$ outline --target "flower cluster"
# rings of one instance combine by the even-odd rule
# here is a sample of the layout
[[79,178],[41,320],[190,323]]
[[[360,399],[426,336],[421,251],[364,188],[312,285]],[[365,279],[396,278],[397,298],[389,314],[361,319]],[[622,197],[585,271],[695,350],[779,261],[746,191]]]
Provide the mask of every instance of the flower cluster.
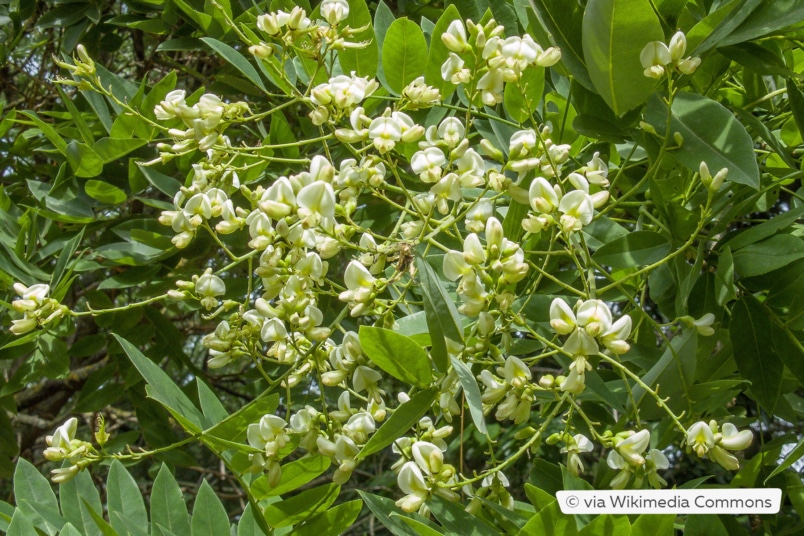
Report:
[[719,428],[717,421],[713,420],[708,423],[700,421],[689,427],[686,438],[687,451],[694,451],[700,458],[707,457],[713,460],[728,470],[739,470],[739,460],[727,451],[738,451],[747,448],[753,440],[753,433],[749,430],[738,431],[737,427],[731,423],[725,423]]
[[476,233],[469,233],[464,240],[463,251],[450,250],[444,255],[443,270],[446,278],[452,281],[460,280],[457,291],[462,301],[459,311],[469,316],[477,316],[488,308],[492,300],[496,298],[498,306],[504,310],[512,301],[508,286],[524,279],[529,269],[528,264],[524,262],[524,253],[520,245],[504,237],[502,223],[495,217],[489,217],[486,222],[485,231],[485,246]]
[[52,482],[61,484],[68,481],[97,459],[97,453],[91,444],[75,438],[78,422],[76,418],[70,418],[61,426],[57,428],[53,435],[46,436],[46,442],[48,446],[44,451],[43,455],[48,461],[59,462],[67,460],[72,464],[67,467],[52,470]]
[[646,77],[659,79],[664,76],[667,65],[672,63],[676,70],[683,74],[691,75],[701,63],[700,57],[684,57],[687,45],[685,33],[678,31],[672,37],[668,45],[660,41],[649,42],[640,53],[640,59]]
[[584,390],[585,384],[585,372],[592,369],[586,357],[600,353],[599,343],[614,354],[623,354],[629,350],[630,346],[626,341],[631,331],[631,318],[626,315],[614,322],[608,305],[600,300],[579,300],[576,304],[576,312],[572,310],[562,298],[555,298],[551,304],[550,311],[550,324],[558,335],[568,335],[561,349],[574,359],[569,368],[569,375],[565,378],[557,378],[561,390],[577,394]]
[[409,448],[408,460],[401,466],[397,478],[397,484],[405,495],[395,503],[398,507],[407,512],[412,512],[421,509],[426,501],[434,494],[441,496],[448,500],[453,501],[458,499],[457,493],[448,488],[454,484],[456,471],[452,465],[444,463],[443,453],[440,447],[430,442],[422,441],[415,441]]
[[488,368],[482,371],[479,378],[484,385],[485,389],[481,398],[486,413],[490,412],[493,407],[497,406],[496,419],[501,421],[507,419],[513,420],[515,424],[520,424],[529,420],[534,397],[533,392],[538,389],[531,381],[532,374],[528,366],[520,359],[514,356],[508,356],[503,367],[497,367],[497,377]]
[[[538,138],[534,130],[526,131],[516,140],[519,153],[526,156],[512,164],[520,174],[529,169],[538,168],[542,176],[535,177],[531,182],[527,192],[527,201],[531,210],[521,226],[528,232],[538,233],[552,225],[557,225],[565,233],[579,231],[593,220],[594,210],[603,206],[609,201],[609,192],[605,189],[608,185],[608,168],[596,152],[586,166],[568,174],[558,183],[551,183],[548,178],[561,178],[561,165],[568,159],[567,146],[555,145],[546,137],[550,130],[543,130]],[[540,157],[535,148],[544,146]]]
[[13,287],[19,298],[12,302],[12,307],[24,315],[22,319],[13,320],[9,331],[17,336],[30,332],[39,326],[44,326],[62,317],[69,312],[68,308],[62,305],[56,300],[48,297],[50,286],[46,284],[36,284],[29,287],[16,282]]
[[163,161],[178,155],[197,149],[205,152],[215,145],[229,146],[229,139],[221,134],[228,123],[242,116],[250,110],[245,102],[225,103],[215,94],[203,94],[196,103],[191,106],[186,103],[186,90],[174,90],[167,94],[164,100],[155,106],[154,113],[157,119],[161,121],[170,121],[177,118],[181,120],[186,128],[171,128],[168,132],[174,141],[174,145],[162,144],[157,145]]
[[311,94],[311,100],[315,107],[310,116],[314,124],[321,125],[331,118],[335,122],[343,116],[349,116],[362,101],[380,86],[375,80],[370,80],[366,77],[357,77],[353,71],[350,76],[344,75],[335,76],[328,81],[313,88]]
[[[474,76],[479,76],[476,86],[483,104],[493,106],[503,101],[504,84],[518,81],[523,71],[530,66],[548,67],[557,63],[561,56],[559,49],[552,47],[545,50],[528,35],[503,38],[504,28],[492,19],[483,26],[468,20],[465,27],[461,20],[457,19],[451,23],[441,37],[444,44],[450,51],[449,57],[442,65],[441,70],[442,78],[454,84],[469,83]],[[473,69],[466,68],[466,62],[473,59],[477,61]],[[469,34],[467,39],[467,27]]]
[[610,468],[620,472],[611,480],[610,486],[615,489],[625,489],[633,475],[635,479],[634,487],[641,487],[644,477],[648,479],[649,486],[659,489],[667,483],[657,472],[669,468],[669,460],[659,449],[651,449],[645,453],[650,445],[650,432],[644,429],[638,432],[631,430],[617,434],[609,439],[613,448],[607,456],[607,463]]

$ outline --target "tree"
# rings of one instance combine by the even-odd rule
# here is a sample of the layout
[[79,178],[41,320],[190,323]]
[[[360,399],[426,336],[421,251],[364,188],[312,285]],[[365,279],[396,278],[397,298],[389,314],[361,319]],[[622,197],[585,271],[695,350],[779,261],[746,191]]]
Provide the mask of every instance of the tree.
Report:
[[[14,504],[0,508],[7,533],[129,533],[221,534],[235,521],[243,534],[292,527],[296,534],[362,532],[375,521],[393,533],[536,531],[559,524],[571,533],[577,521],[559,513],[559,489],[654,488],[732,483],[783,488],[782,514],[749,519],[678,517],[679,524],[782,533],[801,513],[799,474],[802,362],[801,189],[798,185],[803,109],[794,27],[804,20],[804,11],[785,2],[717,5],[591,0],[584,6],[552,1],[389,6],[354,0],[263,4],[166,2],[51,7],[45,12],[9,6],[7,109],[0,125],[4,158],[0,279],[6,293],[0,349],[4,365],[1,470],[13,478]],[[606,515],[578,520],[592,534],[611,524],[669,534],[674,517]],[[56,47],[68,53],[52,59],[62,77],[45,90],[33,83],[31,65],[46,73]],[[27,459],[47,462],[61,501]],[[109,468],[103,497],[92,482]],[[149,510],[139,495],[150,488]]]

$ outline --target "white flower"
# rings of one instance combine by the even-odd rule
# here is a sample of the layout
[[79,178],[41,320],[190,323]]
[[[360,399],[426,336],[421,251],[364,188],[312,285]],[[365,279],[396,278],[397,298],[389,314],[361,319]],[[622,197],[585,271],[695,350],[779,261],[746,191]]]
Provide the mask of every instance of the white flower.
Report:
[[432,443],[421,441],[416,441],[412,447],[412,453],[415,461],[425,474],[430,475],[434,475],[439,473],[443,466],[443,454],[440,448]]
[[751,443],[753,439],[753,433],[749,430],[738,431],[737,427],[730,423],[726,423],[722,425],[721,433],[722,437],[719,442],[719,445],[729,450],[742,450],[748,447]]
[[673,62],[677,62],[682,59],[686,50],[687,42],[684,32],[678,31],[672,37],[669,43],[670,60]]
[[643,74],[647,77],[658,79],[662,77],[664,73],[664,66],[672,62],[670,50],[665,43],[658,41],[647,43],[640,53],[640,60],[644,70]]
[[518,157],[522,154],[529,154],[538,144],[538,138],[535,130],[531,129],[516,131],[511,137],[509,144],[509,153]]
[[195,284],[195,291],[201,298],[201,303],[208,311],[218,305],[216,297],[225,294],[226,290],[224,282],[218,277],[209,273],[203,273],[197,280]]
[[541,51],[541,47],[539,47],[528,34],[524,38],[516,36],[509,37],[503,41],[501,49],[501,55],[507,60],[506,63],[509,67],[521,72],[530,64],[535,62]]
[[560,298],[556,298],[551,302],[550,311],[550,323],[552,328],[560,335],[566,335],[570,333],[575,329],[577,321],[573,312],[564,300]]
[[371,414],[365,411],[360,411],[349,418],[348,422],[343,427],[343,431],[357,444],[365,444],[368,439],[368,436],[374,432],[376,427],[374,418]]
[[560,383],[559,387],[562,391],[574,394],[580,394],[585,388],[585,374],[586,370],[591,370],[591,366],[583,355],[580,355],[575,357],[569,368],[569,375]]
[[421,151],[415,152],[411,159],[411,167],[414,173],[418,175],[423,182],[432,183],[437,182],[441,175],[442,171],[442,167],[446,162],[446,158],[443,152],[438,147],[430,147]]
[[273,457],[287,444],[289,438],[285,430],[287,424],[285,420],[280,417],[273,415],[264,415],[258,423],[250,424],[247,429],[247,438],[250,445],[255,448],[263,450],[267,457]]
[[465,127],[462,121],[455,117],[447,117],[439,125],[437,131],[439,138],[443,140],[449,147],[455,147],[465,138]]
[[441,73],[442,79],[453,84],[467,83],[471,78],[471,71],[464,67],[464,60],[460,58],[457,54],[451,51],[448,57],[441,66]]
[[561,449],[560,453],[568,453],[567,467],[570,473],[577,476],[583,472],[584,467],[580,457],[580,453],[589,452],[593,451],[593,445],[590,440],[581,434],[577,434],[567,441],[567,445]]
[[709,425],[702,421],[698,421],[690,427],[687,431],[686,441],[688,448],[692,449],[700,457],[704,456],[714,447],[715,443],[714,435]]
[[184,113],[188,108],[185,101],[186,92],[183,90],[175,90],[168,93],[163,101],[159,104],[155,106],[154,111],[157,120],[163,121],[172,119]]
[[577,312],[576,316],[578,325],[584,328],[587,333],[594,337],[608,331],[611,326],[612,318],[611,313],[607,305],[602,300],[587,300],[582,303]]
[[635,467],[643,465],[645,460],[642,454],[650,444],[650,432],[644,429],[633,434],[616,444],[615,447],[619,455],[629,464]]
[[394,147],[396,142],[400,140],[402,135],[402,130],[401,126],[396,120],[391,117],[379,117],[372,120],[368,130],[369,137],[373,139],[373,143],[375,147],[381,154],[389,151]]
[[397,484],[406,495],[394,503],[405,512],[413,512],[419,509],[429,497],[430,493],[428,486],[420,469],[415,462],[409,461],[402,466],[397,478]]
[[46,436],[46,442],[48,447],[43,453],[45,458],[51,461],[59,461],[69,456],[73,449],[72,443],[75,438],[78,422],[75,417],[69,419],[57,429],[52,436]]
[[444,44],[450,51],[458,53],[465,52],[471,49],[471,46],[467,42],[465,29],[462,20],[457,19],[452,21],[446,31],[441,36],[442,41]]
[[480,79],[477,84],[477,89],[481,90],[481,99],[483,103],[488,106],[493,106],[503,101],[504,82],[502,69],[492,69],[485,73]]
[[288,334],[284,322],[278,318],[269,318],[263,322],[260,333],[261,339],[265,342],[280,342],[285,340]]
[[320,7],[320,12],[324,18],[330,25],[334,26],[345,19],[349,14],[350,10],[347,0],[322,0]]
[[579,231],[585,225],[591,223],[594,213],[594,204],[589,194],[579,190],[576,190],[563,196],[559,204],[558,208],[562,215],[560,218],[560,223],[564,232]]
[[714,328],[711,327],[715,320],[715,316],[711,313],[707,313],[700,318],[694,321],[693,323],[698,333],[703,336],[712,336],[715,332]]
[[544,214],[549,214],[560,205],[558,195],[550,183],[544,177],[537,177],[531,182],[528,193],[531,207],[534,211]]
[[316,181],[302,188],[296,197],[296,201],[298,206],[298,214],[301,220],[305,222],[307,227],[317,226],[323,217],[327,219],[335,217],[335,208],[336,202],[334,190],[329,183],[322,181]]
[[382,379],[382,375],[377,371],[369,367],[360,364],[354,371],[352,381],[354,389],[357,392],[368,391],[369,392],[376,388],[376,384]]
[[22,312],[33,311],[41,307],[44,303],[50,291],[49,285],[45,284],[37,284],[27,287],[20,283],[14,283],[13,288],[20,298],[12,303],[15,310]]
[[225,294],[226,290],[224,282],[217,276],[207,273],[203,273],[198,279],[195,284],[195,289],[198,294],[203,297],[213,297]]
[[632,326],[631,316],[625,315],[611,325],[611,327],[600,336],[601,343],[612,352],[616,354],[623,354],[629,351],[630,346],[626,341],[630,334]]
[[667,485],[667,482],[656,473],[660,470],[665,470],[669,468],[669,461],[665,455],[660,451],[656,449],[651,449],[648,454],[645,455],[645,472],[648,478],[648,481],[651,486],[657,489],[661,488]]

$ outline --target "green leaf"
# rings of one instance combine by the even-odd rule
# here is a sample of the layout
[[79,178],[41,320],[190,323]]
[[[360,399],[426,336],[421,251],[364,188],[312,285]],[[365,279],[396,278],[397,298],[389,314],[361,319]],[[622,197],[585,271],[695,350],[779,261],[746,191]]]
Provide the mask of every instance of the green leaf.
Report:
[[485,423],[480,390],[477,381],[470,368],[456,357],[452,357],[451,361],[465,394],[467,403],[468,403],[472,420],[475,426],[479,432],[485,435],[488,433]]
[[417,77],[424,75],[426,69],[428,53],[427,42],[421,29],[418,25],[406,18],[401,18],[396,20],[390,25],[383,41],[382,62],[385,67],[384,72],[389,89],[395,94],[400,94],[405,87]]
[[587,4],[583,20],[582,40],[584,57],[587,63],[589,75],[597,91],[615,114],[620,115],[642,104],[654,90],[657,84],[656,80],[644,76],[640,58],[641,51],[649,41],[664,41],[664,34],[659,20],[649,3],[642,0],[590,0]]
[[242,55],[236,50],[230,46],[211,37],[203,37],[200,39],[221,56],[255,85],[263,91],[268,92],[255,67]]
[[540,42],[543,48],[547,48],[551,44],[555,44],[562,52],[561,65],[580,83],[589,90],[594,90],[594,86],[590,77],[584,57],[582,38],[582,26],[584,18],[584,7],[581,3],[569,2],[565,0],[531,0],[529,4],[545,34],[549,36],[551,43]]
[[721,44],[725,38],[735,30],[763,0],[735,0],[721,5],[697,23],[687,34],[688,50],[692,50],[691,56],[700,56],[705,52]]
[[268,485],[268,476],[263,476],[255,480],[251,486],[252,492],[257,500],[262,500],[268,497],[281,495],[298,489],[326,471],[331,464],[330,458],[320,455],[312,455],[281,465],[281,477],[279,482],[274,488]]
[[615,268],[623,268],[636,267],[653,264],[660,261],[670,252],[672,247],[669,239],[661,234],[650,231],[636,231],[614,240],[600,247],[594,254],[592,258],[598,263]]
[[160,469],[153,484],[150,500],[151,520],[152,526],[164,527],[176,536],[191,536],[191,527],[183,494],[167,465],[163,464]]
[[450,82],[443,79],[441,75],[441,66],[448,59],[450,51],[442,41],[441,36],[448,28],[452,21],[460,19],[460,15],[456,6],[451,3],[443,12],[437,21],[430,39],[430,47],[425,70],[425,82],[429,85],[438,88],[444,101],[454,92],[456,86]]
[[202,381],[196,378],[199,400],[202,412],[208,422],[215,423],[219,423],[226,419],[229,415],[226,409],[222,404],[215,393]]
[[750,277],[765,274],[786,266],[804,257],[804,239],[788,234],[777,234],[769,238],[736,250],[733,254],[734,270],[739,277]]
[[715,280],[715,288],[716,302],[720,307],[737,298],[734,283],[734,266],[733,259],[730,247],[726,246],[721,252],[718,258],[717,270]]
[[773,345],[768,343],[768,336],[771,332],[772,324],[768,314],[753,296],[747,295],[734,303],[729,331],[735,362],[741,375],[752,382],[751,391],[761,406],[773,415],[780,395],[784,366]]
[[266,520],[274,529],[297,524],[327,509],[335,500],[338,496],[340,491],[340,485],[331,483],[306,490],[288,499],[268,505],[263,512]]
[[87,510],[96,528],[100,531],[103,536],[120,536],[103,517],[82,497],[82,504]]
[[238,522],[237,529],[237,536],[264,536],[264,532],[257,523],[254,517],[254,511],[251,504],[247,504]]
[[261,396],[253,400],[206,431],[205,435],[217,437],[226,440],[235,442],[244,441],[246,437],[248,425],[259,421],[264,415],[273,413],[277,408],[279,401],[279,396],[275,394],[265,396]]
[[772,236],[781,230],[786,228],[792,225],[804,215],[804,205],[801,205],[774,217],[768,221],[749,228],[729,237],[718,246],[721,247],[726,244],[734,251]]
[[435,495],[427,503],[433,516],[450,532],[464,536],[498,536],[498,532],[496,531],[482,519],[465,511],[463,507],[449,501],[439,496]]
[[786,88],[793,118],[798,130],[802,137],[804,137],[804,93],[801,91],[793,80],[789,79],[786,82]]
[[230,532],[229,528],[230,526],[228,516],[224,507],[214,491],[206,480],[203,480],[195,500],[191,523],[192,536],[213,536],[226,535]]
[[172,198],[180,189],[182,185],[178,180],[157,171],[153,168],[149,166],[144,166],[138,163],[138,167],[148,181],[150,183],[161,192]]
[[590,536],[604,534],[623,536],[629,536],[631,533],[631,525],[626,515],[620,515],[605,514],[596,516],[585,526],[578,532],[578,536]]
[[205,428],[206,419],[190,400],[160,367],[141,353],[137,348],[117,334],[113,334],[129,358],[148,384],[147,392],[149,396],[164,406],[185,429],[192,432],[198,432]]
[[30,536],[36,534],[36,531],[32,522],[21,510],[17,509],[13,515],[5,536]]
[[459,315],[453,300],[446,291],[441,280],[427,261],[422,257],[417,255],[416,265],[421,281],[420,289],[422,294],[427,324],[430,334],[432,346],[431,354],[437,370],[443,373],[447,370],[448,360],[445,338],[449,338],[456,342],[463,342],[464,338]]
[[[81,471],[72,479],[60,485],[59,494],[61,509],[66,520],[70,522],[86,536],[94,536],[102,533],[93,520],[92,512],[102,512],[102,506],[98,492],[88,471]],[[69,462],[65,465],[69,467]]]
[[686,520],[684,530],[684,536],[730,536],[728,531],[724,526],[717,515],[713,514],[699,514],[690,516]]
[[432,373],[428,356],[425,350],[410,338],[388,329],[366,326],[361,326],[359,330],[359,337],[361,346],[366,356],[380,368],[394,377],[410,385],[423,388],[428,387],[432,381]]
[[60,529],[64,522],[60,515],[58,503],[49,481],[31,464],[23,458],[19,458],[16,467],[13,478],[13,484],[14,496],[19,508],[25,516],[38,526],[51,534]]
[[683,137],[683,145],[671,153],[684,165],[694,171],[698,171],[701,161],[705,161],[713,174],[723,168],[728,168],[727,180],[735,183],[744,184],[756,189],[759,185],[759,171],[753,148],[753,140],[744,127],[727,109],[717,102],[701,95],[680,92],[676,95],[672,105],[671,127],[667,130],[667,106],[660,96],[655,95],[651,98],[645,111],[645,118],[661,136],[672,136],[678,131]]
[[357,459],[361,459],[382,449],[391,444],[414,425],[431,407],[439,391],[437,388],[430,388],[417,393],[406,402],[400,405],[388,419],[370,439],[357,455]]
[[798,0],[774,0],[770,2],[764,2],[746,18],[739,27],[717,46],[725,46],[752,40],[789,27],[804,20],[804,5]]
[[410,517],[398,515],[392,515],[393,518],[398,518],[406,524],[420,536],[437,536],[445,534],[433,528],[432,528],[424,523]]
[[87,194],[94,199],[102,203],[115,205],[123,203],[127,200],[127,194],[121,189],[104,181],[91,179],[85,183],[85,190]]
[[80,532],[71,523],[67,523],[63,528],[59,534],[59,536],[82,536]]
[[804,437],[802,437],[795,446],[785,457],[783,461],[767,476],[763,483],[767,485],[768,481],[776,475],[781,473],[801,459],[804,455]]
[[356,33],[350,40],[356,42],[369,42],[364,48],[352,49],[343,49],[338,51],[338,56],[343,72],[348,73],[355,72],[357,76],[373,78],[377,72],[379,57],[379,48],[374,35],[371,14],[364,0],[348,0],[349,8],[349,14],[341,24],[350,26],[352,28],[365,28],[360,32]]
[[[43,133],[58,151],[63,155],[67,155],[67,143],[50,124],[43,122],[33,111],[20,111],[19,113],[29,118]],[[25,124],[25,122],[17,120],[18,123]]]
[[634,522],[631,527],[631,531],[630,536],[658,536],[666,534],[672,534],[675,515],[671,514],[666,515],[652,514],[641,514]]
[[362,490],[358,489],[358,493],[361,497],[366,505],[372,513],[390,532],[396,536],[416,536],[419,534],[398,519],[407,515],[402,510],[395,506],[394,501],[380,496],[366,493]]
[[347,502],[336,506],[309,519],[294,529],[293,536],[338,536],[346,532],[358,516],[362,508],[362,501],[358,499]]
[[504,104],[507,115],[519,123],[525,123],[530,119],[537,109],[540,103],[545,83],[545,68],[536,66],[531,66],[522,72],[519,80],[515,83],[507,83],[504,90]]
[[[658,394],[661,399],[669,399],[665,404],[677,414],[688,409],[691,403],[689,392],[695,377],[697,347],[697,332],[693,329],[686,329],[671,340],[661,357],[642,377],[643,382],[654,389],[659,386]],[[655,397],[650,396],[640,385],[635,385],[632,391],[634,401],[639,409],[640,417],[647,419],[658,419],[664,415],[664,411],[656,405]]]
[[147,513],[143,499],[143,494],[135,480],[118,460],[114,460],[111,464],[107,481],[107,506],[112,527],[120,534],[127,533],[126,526],[119,517],[111,514],[118,512],[124,515],[126,520],[129,520],[140,527],[146,527],[148,520]]
[[566,515],[561,512],[557,501],[554,500],[547,506],[541,509],[536,515],[532,517],[520,531],[518,536],[527,536],[537,534],[560,534],[564,536],[576,536],[578,532],[574,517],[570,515]]
[[91,148],[85,144],[76,141],[72,141],[67,145],[66,152],[67,160],[75,175],[82,178],[97,177],[102,171],[103,167],[103,163],[99,155]]
[[106,137],[99,140],[93,145],[93,150],[100,158],[104,164],[115,161],[145,145],[147,140],[131,138],[127,139],[111,138]]

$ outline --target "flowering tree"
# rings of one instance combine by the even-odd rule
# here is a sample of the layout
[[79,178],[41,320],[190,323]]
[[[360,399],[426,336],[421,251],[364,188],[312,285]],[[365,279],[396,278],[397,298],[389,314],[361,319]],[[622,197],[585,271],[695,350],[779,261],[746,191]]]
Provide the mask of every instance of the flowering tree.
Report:
[[[337,534],[375,522],[395,534],[540,532],[595,533],[609,522],[636,532],[672,533],[674,523],[736,530],[732,517],[612,516],[573,519],[558,512],[556,490],[722,485],[783,487],[783,516],[758,521],[780,534],[802,510],[801,479],[792,468],[804,451],[799,437],[804,356],[801,217],[800,154],[804,99],[795,79],[804,59],[783,29],[804,19],[804,11],[777,3],[732,3],[706,10],[697,3],[591,0],[583,7],[550,0],[506,3],[460,2],[405,18],[381,2],[372,14],[364,0],[322,0],[316,7],[280,1],[258,6],[211,2],[203,8],[175,0],[163,20],[139,10],[112,23],[163,36],[156,52],[205,50],[216,63],[214,89],[200,86],[197,68],[134,81],[107,68],[83,45],[55,61],[61,69],[53,111],[11,110],[0,126],[11,147],[37,140],[33,156],[9,155],[4,173],[1,280],[8,290],[0,352],[11,362],[0,393],[15,424],[53,420],[53,434],[23,446],[33,460],[48,460],[61,505],[40,473],[12,447],[3,451],[5,471],[13,471],[16,508],[2,502],[0,529],[9,533],[224,534],[235,520],[240,533]],[[191,517],[171,469],[215,474],[218,492],[206,481],[195,487]],[[32,414],[42,385],[59,387],[61,405],[45,417]],[[91,479],[109,465],[103,501]],[[140,496],[151,467],[150,515]],[[178,11],[187,29],[169,26]]]

